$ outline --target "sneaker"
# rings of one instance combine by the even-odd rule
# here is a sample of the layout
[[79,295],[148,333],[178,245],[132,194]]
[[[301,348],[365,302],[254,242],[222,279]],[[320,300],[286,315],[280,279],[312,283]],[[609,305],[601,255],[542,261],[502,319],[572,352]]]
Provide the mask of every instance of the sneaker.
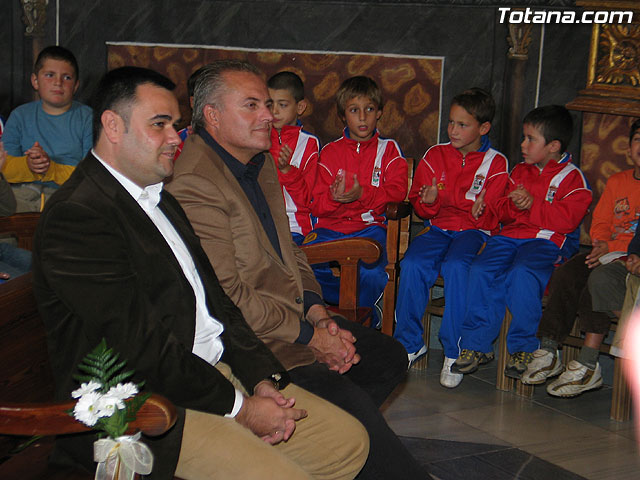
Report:
[[532,353],[528,352],[516,352],[510,356],[509,360],[505,369],[504,374],[508,377],[516,379],[520,379],[522,375],[526,370],[528,365],[533,359]]
[[601,367],[597,362],[595,369],[591,369],[575,360],[571,360],[567,366],[566,370],[554,381],[547,386],[547,392],[551,395],[561,397],[574,397],[586,391],[598,388],[602,385]]
[[522,383],[526,384],[535,385],[544,383],[546,379],[560,374],[563,370],[563,366],[560,360],[558,350],[555,354],[543,349],[538,349],[533,352],[533,358],[527,366],[526,371],[522,374],[521,379]]
[[479,366],[485,364],[494,359],[494,353],[492,352],[484,353],[472,350],[464,349],[451,367],[451,373],[457,373],[466,374],[475,372]]
[[463,374],[451,372],[451,367],[457,359],[453,358],[445,357],[443,366],[440,375],[440,381],[441,385],[447,388],[454,388],[458,386],[461,382],[463,378]]
[[408,356],[408,369],[410,369],[413,363],[424,356],[427,352],[427,348],[426,345],[423,345],[420,350],[414,353],[409,353]]

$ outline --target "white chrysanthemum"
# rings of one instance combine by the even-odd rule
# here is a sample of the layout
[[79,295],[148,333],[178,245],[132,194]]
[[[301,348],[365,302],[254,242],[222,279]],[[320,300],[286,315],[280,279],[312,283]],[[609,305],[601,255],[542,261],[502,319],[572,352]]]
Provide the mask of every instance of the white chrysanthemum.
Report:
[[102,395],[94,391],[92,392],[86,393],[80,397],[74,408],[73,414],[76,419],[90,427],[94,426],[99,418],[106,415],[100,413],[99,405]]
[[112,415],[118,409],[124,409],[125,407],[123,400],[113,395],[105,394],[97,401],[96,406],[98,413],[98,417],[108,417]]
[[[138,389],[136,385],[130,382],[129,383],[123,384],[119,383],[115,386],[111,387],[107,394],[108,395],[116,397],[122,400],[135,396],[138,392]],[[124,408],[123,406],[119,408]]]
[[72,392],[72,397],[77,398],[81,397],[89,393],[91,393],[101,388],[103,386],[98,382],[92,381],[86,383],[82,383],[80,387]]

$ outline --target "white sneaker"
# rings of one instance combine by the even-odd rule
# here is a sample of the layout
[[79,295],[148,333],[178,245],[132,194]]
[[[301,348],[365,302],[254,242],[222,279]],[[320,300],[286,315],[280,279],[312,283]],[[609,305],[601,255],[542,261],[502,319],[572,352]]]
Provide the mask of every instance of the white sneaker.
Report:
[[454,388],[458,386],[461,382],[464,376],[463,374],[451,372],[451,367],[457,359],[445,357],[443,366],[440,375],[440,381],[441,385],[447,388]]
[[589,369],[584,365],[573,359],[568,365],[564,373],[557,379],[547,386],[547,392],[551,395],[561,397],[571,397],[576,396],[586,391],[598,388],[602,385],[601,369],[598,362],[594,370]]
[[413,363],[419,359],[427,353],[427,349],[426,345],[423,345],[420,350],[414,353],[409,353],[408,356],[408,367],[406,368],[410,369]]
[[558,350],[555,354],[543,349],[538,349],[533,352],[533,358],[527,366],[526,371],[522,374],[521,379],[522,383],[526,384],[535,385],[544,383],[546,379],[560,374],[563,370],[563,366],[560,360]]

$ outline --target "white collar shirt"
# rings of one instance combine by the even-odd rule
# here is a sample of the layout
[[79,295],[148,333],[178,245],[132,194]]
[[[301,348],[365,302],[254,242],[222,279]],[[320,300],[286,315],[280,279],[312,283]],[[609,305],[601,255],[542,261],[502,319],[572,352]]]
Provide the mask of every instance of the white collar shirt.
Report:
[[[141,188],[125,176],[106,163],[92,150],[93,154],[109,172],[125,189],[141,207],[158,229],[171,249],[185,276],[193,289],[196,300],[196,326],[192,352],[212,365],[216,365],[223,354],[224,346],[220,337],[224,328],[222,324],[209,313],[206,303],[206,296],[202,282],[191,255],[183,240],[158,206],[163,186],[162,182]],[[242,395],[236,388],[236,397],[233,409],[229,416],[235,416],[242,405]]]

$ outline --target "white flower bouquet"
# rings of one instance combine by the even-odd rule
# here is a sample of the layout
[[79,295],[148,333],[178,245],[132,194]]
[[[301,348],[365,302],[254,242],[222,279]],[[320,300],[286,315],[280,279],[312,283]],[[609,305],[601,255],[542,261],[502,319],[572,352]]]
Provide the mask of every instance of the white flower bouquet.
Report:
[[136,473],[147,474],[151,472],[153,457],[148,447],[141,442],[139,432],[132,436],[125,435],[130,422],[135,420],[137,412],[151,394],[138,392],[142,385],[130,382],[122,383],[133,375],[133,371],[120,372],[126,365],[125,361],[118,362],[119,356],[106,346],[106,342],[103,338],[99,345],[83,359],[78,368],[83,374],[74,375],[75,379],[81,382],[81,386],[72,392],[72,397],[79,399],[70,413],[74,418],[97,431],[99,440],[94,443],[94,460],[98,463],[95,480],[112,479],[132,479]]

